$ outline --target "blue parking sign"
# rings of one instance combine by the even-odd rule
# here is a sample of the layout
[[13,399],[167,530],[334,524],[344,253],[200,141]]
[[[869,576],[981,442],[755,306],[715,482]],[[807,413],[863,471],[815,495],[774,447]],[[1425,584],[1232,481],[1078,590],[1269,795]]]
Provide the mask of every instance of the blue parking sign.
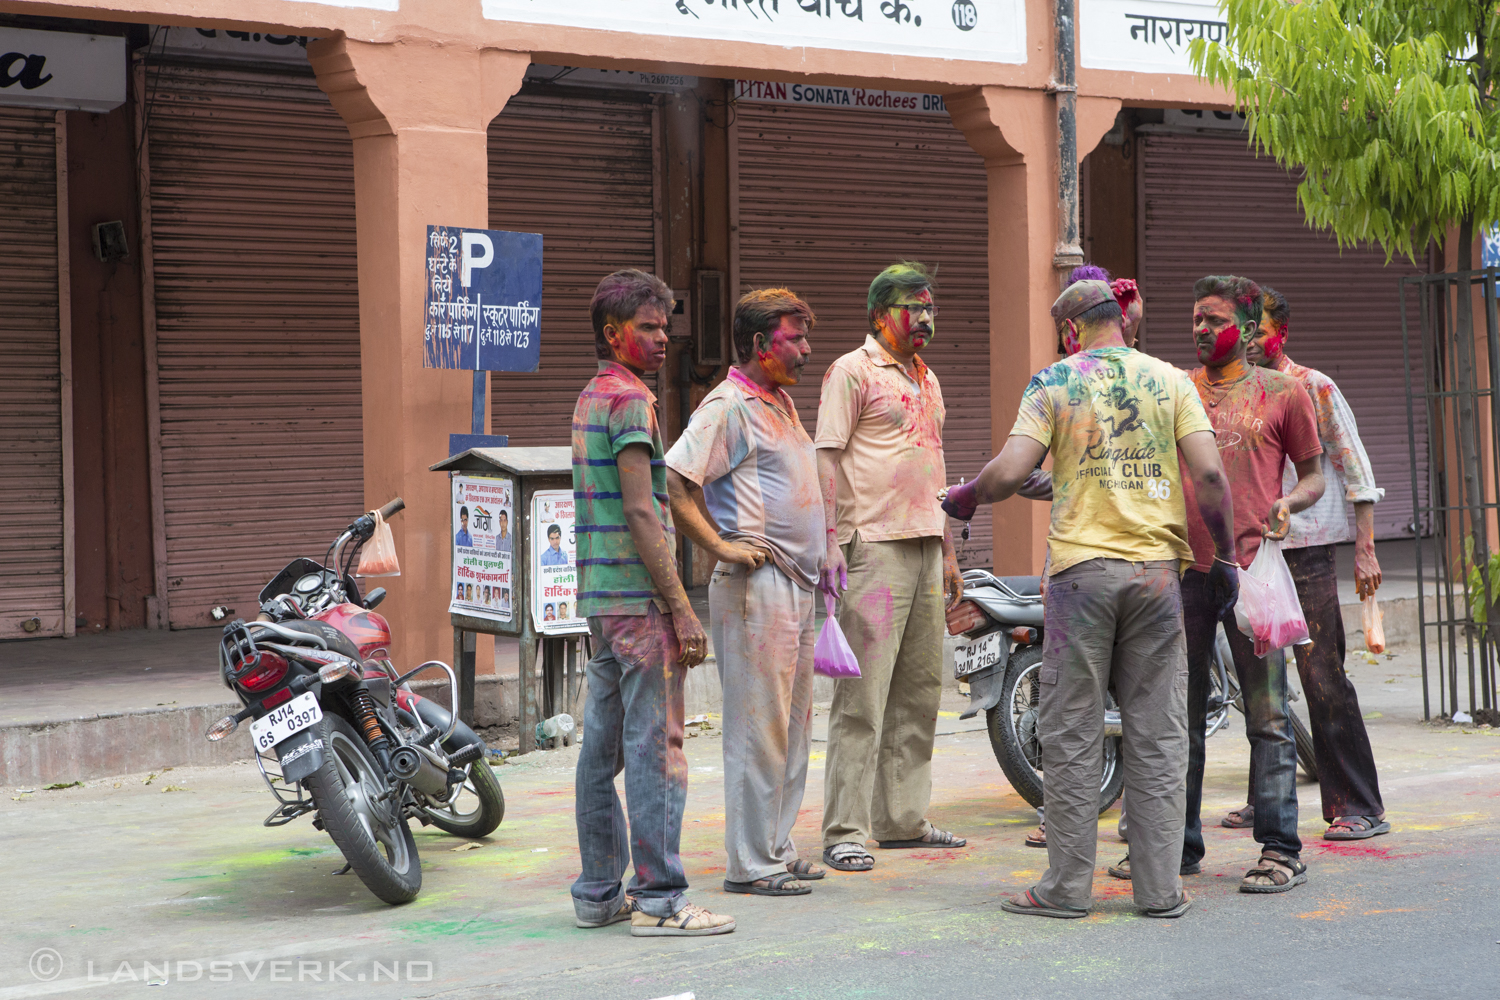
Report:
[[427,283],[424,331],[424,367],[462,370],[532,372],[539,368],[542,295],[542,234],[436,226],[427,227],[426,260]]

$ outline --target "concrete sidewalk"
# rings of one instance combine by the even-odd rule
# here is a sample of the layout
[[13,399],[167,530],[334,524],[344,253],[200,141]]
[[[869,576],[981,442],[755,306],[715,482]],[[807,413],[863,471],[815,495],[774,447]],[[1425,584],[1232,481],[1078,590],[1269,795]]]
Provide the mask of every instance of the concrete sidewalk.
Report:
[[[933,821],[971,839],[964,851],[880,851],[872,874],[829,874],[806,898],[770,899],[724,894],[721,746],[711,734],[687,740],[690,783],[682,844],[695,902],[736,915],[739,928],[731,936],[673,941],[632,938],[624,925],[589,931],[574,929],[567,887],[579,870],[571,800],[575,749],[536,753],[497,769],[510,805],[504,824],[476,848],[427,827],[416,834],[425,869],[423,894],[408,907],[384,907],[348,874],[330,840],[304,819],[279,830],[260,826],[272,799],[248,761],[86,782],[87,787],[0,795],[0,835],[8,847],[9,933],[0,944],[0,998],[133,995],[151,980],[164,980],[164,997],[452,997],[518,1000],[571,997],[649,1000],[691,992],[700,1000],[863,997],[872,1000],[941,1000],[1192,996],[1349,998],[1481,995],[1494,970],[1500,931],[1500,733],[1420,724],[1419,672],[1410,654],[1351,667],[1371,730],[1394,834],[1363,843],[1324,843],[1316,785],[1298,786],[1310,883],[1281,896],[1238,894],[1237,879],[1257,854],[1249,833],[1208,826],[1205,874],[1186,880],[1196,907],[1179,922],[1134,917],[1128,887],[1102,872],[1126,850],[1114,836],[1114,811],[1101,819],[1094,916],[1066,922],[1007,915],[997,904],[1039,878],[1046,856],[1021,844],[1036,815],[1006,784],[983,733],[957,723],[958,699],[946,701],[934,763]],[[1237,715],[1228,730],[1209,740],[1204,815],[1211,822],[1243,800],[1248,752]],[[824,761],[815,742],[806,800],[794,835],[805,857],[818,854]],[[55,960],[57,979],[41,983],[29,963]],[[360,985],[327,982],[333,969]],[[247,758],[241,733],[231,750]]]
[[[240,707],[217,676],[217,628],[177,631],[132,631],[81,636],[73,639],[26,640],[0,643],[0,783],[40,784],[104,776],[159,766],[226,763],[226,750],[203,739],[203,733],[214,720]],[[1382,542],[1376,546],[1386,580],[1380,590],[1388,642],[1393,647],[1415,641],[1417,630],[1415,552],[1412,542]],[[487,726],[516,718],[518,706],[517,641],[498,638],[493,672],[481,664],[476,694],[479,724]],[[689,674],[686,694],[688,714],[719,712],[723,699],[712,660]],[[1361,606],[1353,601],[1353,546],[1339,549],[1341,594],[1350,651],[1362,648]],[[446,681],[418,681],[418,689],[442,702],[447,702]],[[706,586],[689,592],[695,609],[705,621],[708,615]],[[831,698],[831,682],[819,677],[815,698]],[[945,683],[952,683],[951,670],[944,669]]]

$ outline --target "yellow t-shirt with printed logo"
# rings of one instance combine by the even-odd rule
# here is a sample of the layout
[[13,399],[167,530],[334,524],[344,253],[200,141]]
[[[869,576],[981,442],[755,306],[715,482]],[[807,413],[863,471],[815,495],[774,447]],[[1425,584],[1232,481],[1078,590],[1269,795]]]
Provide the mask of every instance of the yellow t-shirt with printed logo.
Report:
[[1110,558],[1138,562],[1178,559],[1184,569],[1194,561],[1188,538],[1177,442],[1191,433],[1213,429],[1188,374],[1163,361],[1123,346],[1082,351],[1037,373],[1026,388],[1012,434],[1029,437],[1048,447],[1053,457],[1053,497],[1049,538],[1052,575],[1091,558]]

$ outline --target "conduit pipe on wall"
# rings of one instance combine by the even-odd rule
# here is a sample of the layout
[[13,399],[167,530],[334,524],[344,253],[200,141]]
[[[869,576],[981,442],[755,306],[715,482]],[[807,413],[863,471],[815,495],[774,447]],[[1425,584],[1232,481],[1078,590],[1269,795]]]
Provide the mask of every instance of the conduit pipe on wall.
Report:
[[1059,207],[1058,236],[1053,263],[1062,282],[1069,270],[1083,262],[1079,220],[1079,176],[1076,127],[1076,65],[1075,50],[1076,28],[1076,0],[1055,0],[1055,62],[1053,79],[1047,88],[1056,98],[1058,164],[1057,168]]

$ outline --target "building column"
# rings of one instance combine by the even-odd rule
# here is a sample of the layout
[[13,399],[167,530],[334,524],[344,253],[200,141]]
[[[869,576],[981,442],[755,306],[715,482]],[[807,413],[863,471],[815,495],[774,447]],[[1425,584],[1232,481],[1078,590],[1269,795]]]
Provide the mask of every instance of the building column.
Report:
[[[1014,425],[1022,392],[1034,373],[1058,360],[1056,335],[1049,311],[1067,276],[1052,266],[1058,241],[1056,116],[1053,97],[1043,91],[1004,87],[985,87],[944,98],[953,122],[984,160],[988,179],[990,341],[992,449],[997,455]],[[994,506],[994,571],[998,574],[1024,575],[1040,573],[1045,559],[1050,506],[1016,497]],[[1122,103],[1116,99],[1079,97],[1077,103],[1077,147],[1080,163],[1112,125]]]
[[392,521],[402,576],[380,581],[391,592],[380,612],[392,622],[396,662],[408,666],[429,658],[448,660],[453,646],[448,614],[451,547],[448,479],[428,467],[447,456],[447,434],[471,429],[472,373],[423,369],[426,226],[439,225],[488,228],[487,127],[521,86],[530,56],[413,39],[373,44],[338,35],[309,44],[309,58],[319,83],[352,132],[354,156],[363,401],[365,506],[370,509],[400,495],[407,509]]

